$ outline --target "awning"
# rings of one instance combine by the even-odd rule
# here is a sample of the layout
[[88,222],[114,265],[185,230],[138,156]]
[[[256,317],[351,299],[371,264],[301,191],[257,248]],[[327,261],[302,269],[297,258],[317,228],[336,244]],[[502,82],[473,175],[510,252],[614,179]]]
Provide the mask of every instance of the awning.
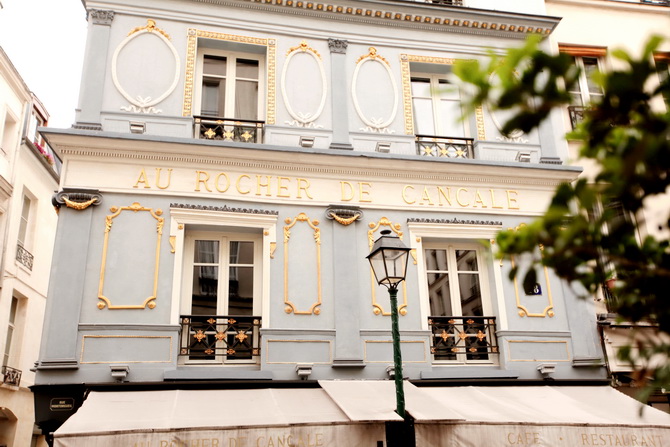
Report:
[[[395,412],[395,387],[392,381],[319,381],[321,389],[179,390],[157,391],[91,392],[81,408],[55,434],[55,445],[63,447],[104,447],[121,445],[151,447],[300,447],[374,446],[385,439],[385,421],[401,420]],[[417,387],[405,381],[406,409],[415,420],[416,446],[465,447],[500,446],[549,446],[564,447],[587,446],[666,447],[670,445],[670,415],[641,404],[609,387],[507,386],[475,387]]]

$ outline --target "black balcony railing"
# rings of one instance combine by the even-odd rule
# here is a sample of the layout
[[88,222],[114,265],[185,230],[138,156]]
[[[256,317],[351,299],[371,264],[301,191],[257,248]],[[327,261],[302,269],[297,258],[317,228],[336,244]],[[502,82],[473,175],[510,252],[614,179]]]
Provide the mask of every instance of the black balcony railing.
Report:
[[256,316],[237,316],[181,315],[181,338],[179,355],[190,361],[220,362],[235,360],[242,360],[249,361],[260,355],[260,334],[261,318]]
[[27,268],[32,271],[33,266],[34,256],[20,244],[17,244],[16,260],[23,264]]
[[438,4],[441,5],[462,6],[463,4],[463,0],[425,0],[426,3]]
[[19,386],[21,379],[22,371],[8,366],[3,366],[1,371],[3,379],[3,383],[8,385],[15,386]]
[[194,116],[194,124],[195,128],[194,132],[197,138],[212,140],[231,141],[247,143],[263,143],[264,121],[231,119],[215,117],[199,116]]
[[577,125],[584,120],[584,115],[588,108],[583,106],[568,106],[568,110],[573,131],[577,126]]
[[432,344],[431,351],[435,360],[454,361],[488,361],[490,357],[499,353],[496,331],[495,317],[485,316],[447,316],[441,317],[431,316],[428,321],[432,334]]
[[434,157],[459,158],[474,158],[473,139],[469,138],[447,137],[424,135],[417,135],[415,139],[416,141],[416,147],[418,155]]

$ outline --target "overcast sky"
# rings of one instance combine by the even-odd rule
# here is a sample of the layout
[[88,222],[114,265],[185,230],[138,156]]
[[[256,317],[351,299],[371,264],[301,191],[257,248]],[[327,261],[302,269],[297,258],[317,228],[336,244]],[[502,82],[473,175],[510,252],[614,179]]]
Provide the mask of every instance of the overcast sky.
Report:
[[77,105],[87,27],[85,10],[80,0],[0,0],[0,45],[8,56],[27,85],[45,106],[50,115],[49,127],[68,128],[73,124]]

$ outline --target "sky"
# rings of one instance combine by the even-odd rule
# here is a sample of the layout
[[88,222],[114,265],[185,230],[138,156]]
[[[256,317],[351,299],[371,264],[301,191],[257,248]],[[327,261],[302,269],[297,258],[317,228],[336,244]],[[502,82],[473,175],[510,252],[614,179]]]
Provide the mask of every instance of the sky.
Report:
[[0,45],[8,56],[28,87],[41,101],[50,115],[49,126],[59,128],[69,128],[74,122],[78,98],[87,28],[86,13],[81,0],[0,0]]

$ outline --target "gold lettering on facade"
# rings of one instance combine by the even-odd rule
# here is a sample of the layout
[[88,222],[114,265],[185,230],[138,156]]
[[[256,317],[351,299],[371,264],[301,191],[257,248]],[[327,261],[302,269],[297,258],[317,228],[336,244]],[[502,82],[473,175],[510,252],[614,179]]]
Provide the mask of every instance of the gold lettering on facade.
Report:
[[434,205],[434,204],[430,197],[427,187],[424,187],[423,193],[421,197],[422,203],[421,201],[422,206],[426,201],[429,205]]
[[503,209],[503,207],[499,205],[496,204],[495,195],[495,193],[493,189],[489,189],[491,197],[491,207],[494,209]]
[[259,175],[256,175],[257,180],[257,184],[256,195],[258,196],[262,195],[261,193],[261,189],[265,187],[265,196],[267,197],[271,197],[271,190],[270,183],[272,176],[264,176],[265,177],[265,184],[261,179],[263,176]]
[[473,207],[477,207],[477,203],[478,204],[483,208],[487,208],[487,206],[484,202],[480,192],[477,188],[475,195],[475,198]]
[[168,167],[167,172],[167,182],[165,185],[161,185],[161,176],[162,168],[156,168],[156,186],[160,189],[167,189],[170,185],[171,180],[171,176],[173,169]]
[[245,174],[241,174],[238,178],[236,182],[236,187],[237,191],[241,194],[248,194],[251,192],[250,189],[244,189],[246,190],[241,189],[241,183],[242,179],[247,178],[245,179],[251,180],[251,177]]
[[466,207],[470,206],[470,203],[469,202],[465,203],[462,202],[461,197],[461,192],[463,192],[467,193],[469,191],[465,188],[460,188],[457,190],[456,197],[457,203],[462,207]]
[[146,173],[144,169],[141,169],[139,176],[133,188],[137,188],[140,183],[144,183],[144,188],[150,188],[150,187]]
[[[208,192],[213,192],[210,188],[207,183],[208,182],[210,177],[208,173],[204,171],[196,171],[196,184],[195,191],[200,192],[200,188],[201,184],[202,183]],[[206,177],[202,178],[202,176],[203,175]]]
[[351,183],[346,181],[342,181],[340,182],[341,186],[341,200],[344,201],[349,201],[353,200],[354,196],[354,189]]
[[369,197],[370,193],[369,189],[373,186],[368,182],[359,182],[359,201],[362,203],[371,203],[372,201]]
[[402,193],[402,197],[406,204],[413,204],[417,201],[414,199],[410,201],[407,196],[407,191],[411,189],[413,192],[414,188],[414,187],[410,185],[405,185],[403,188]]
[[518,192],[514,190],[507,190],[506,193],[507,193],[508,205],[508,209],[515,210],[520,210],[517,199]]
[[446,188],[446,193],[443,188],[438,186],[437,188],[438,190],[438,196],[439,204],[443,206],[442,198],[444,198],[450,206],[452,205],[451,192],[451,188],[449,187]]
[[312,199],[314,199],[313,198],[309,192],[309,187],[311,186],[309,180],[302,178],[297,178],[297,187],[298,191],[297,194],[297,198],[301,199],[302,197],[302,192],[304,192],[307,198]]
[[290,198],[290,194],[288,192],[288,186],[283,182],[290,182],[290,178],[286,177],[280,177],[277,177],[277,185],[278,189],[277,193],[277,197],[288,198]]
[[[221,173],[217,174],[215,182],[215,186],[218,192],[224,193],[229,189],[230,185],[230,180],[226,173]],[[225,177],[225,187],[221,187],[221,179]]]

